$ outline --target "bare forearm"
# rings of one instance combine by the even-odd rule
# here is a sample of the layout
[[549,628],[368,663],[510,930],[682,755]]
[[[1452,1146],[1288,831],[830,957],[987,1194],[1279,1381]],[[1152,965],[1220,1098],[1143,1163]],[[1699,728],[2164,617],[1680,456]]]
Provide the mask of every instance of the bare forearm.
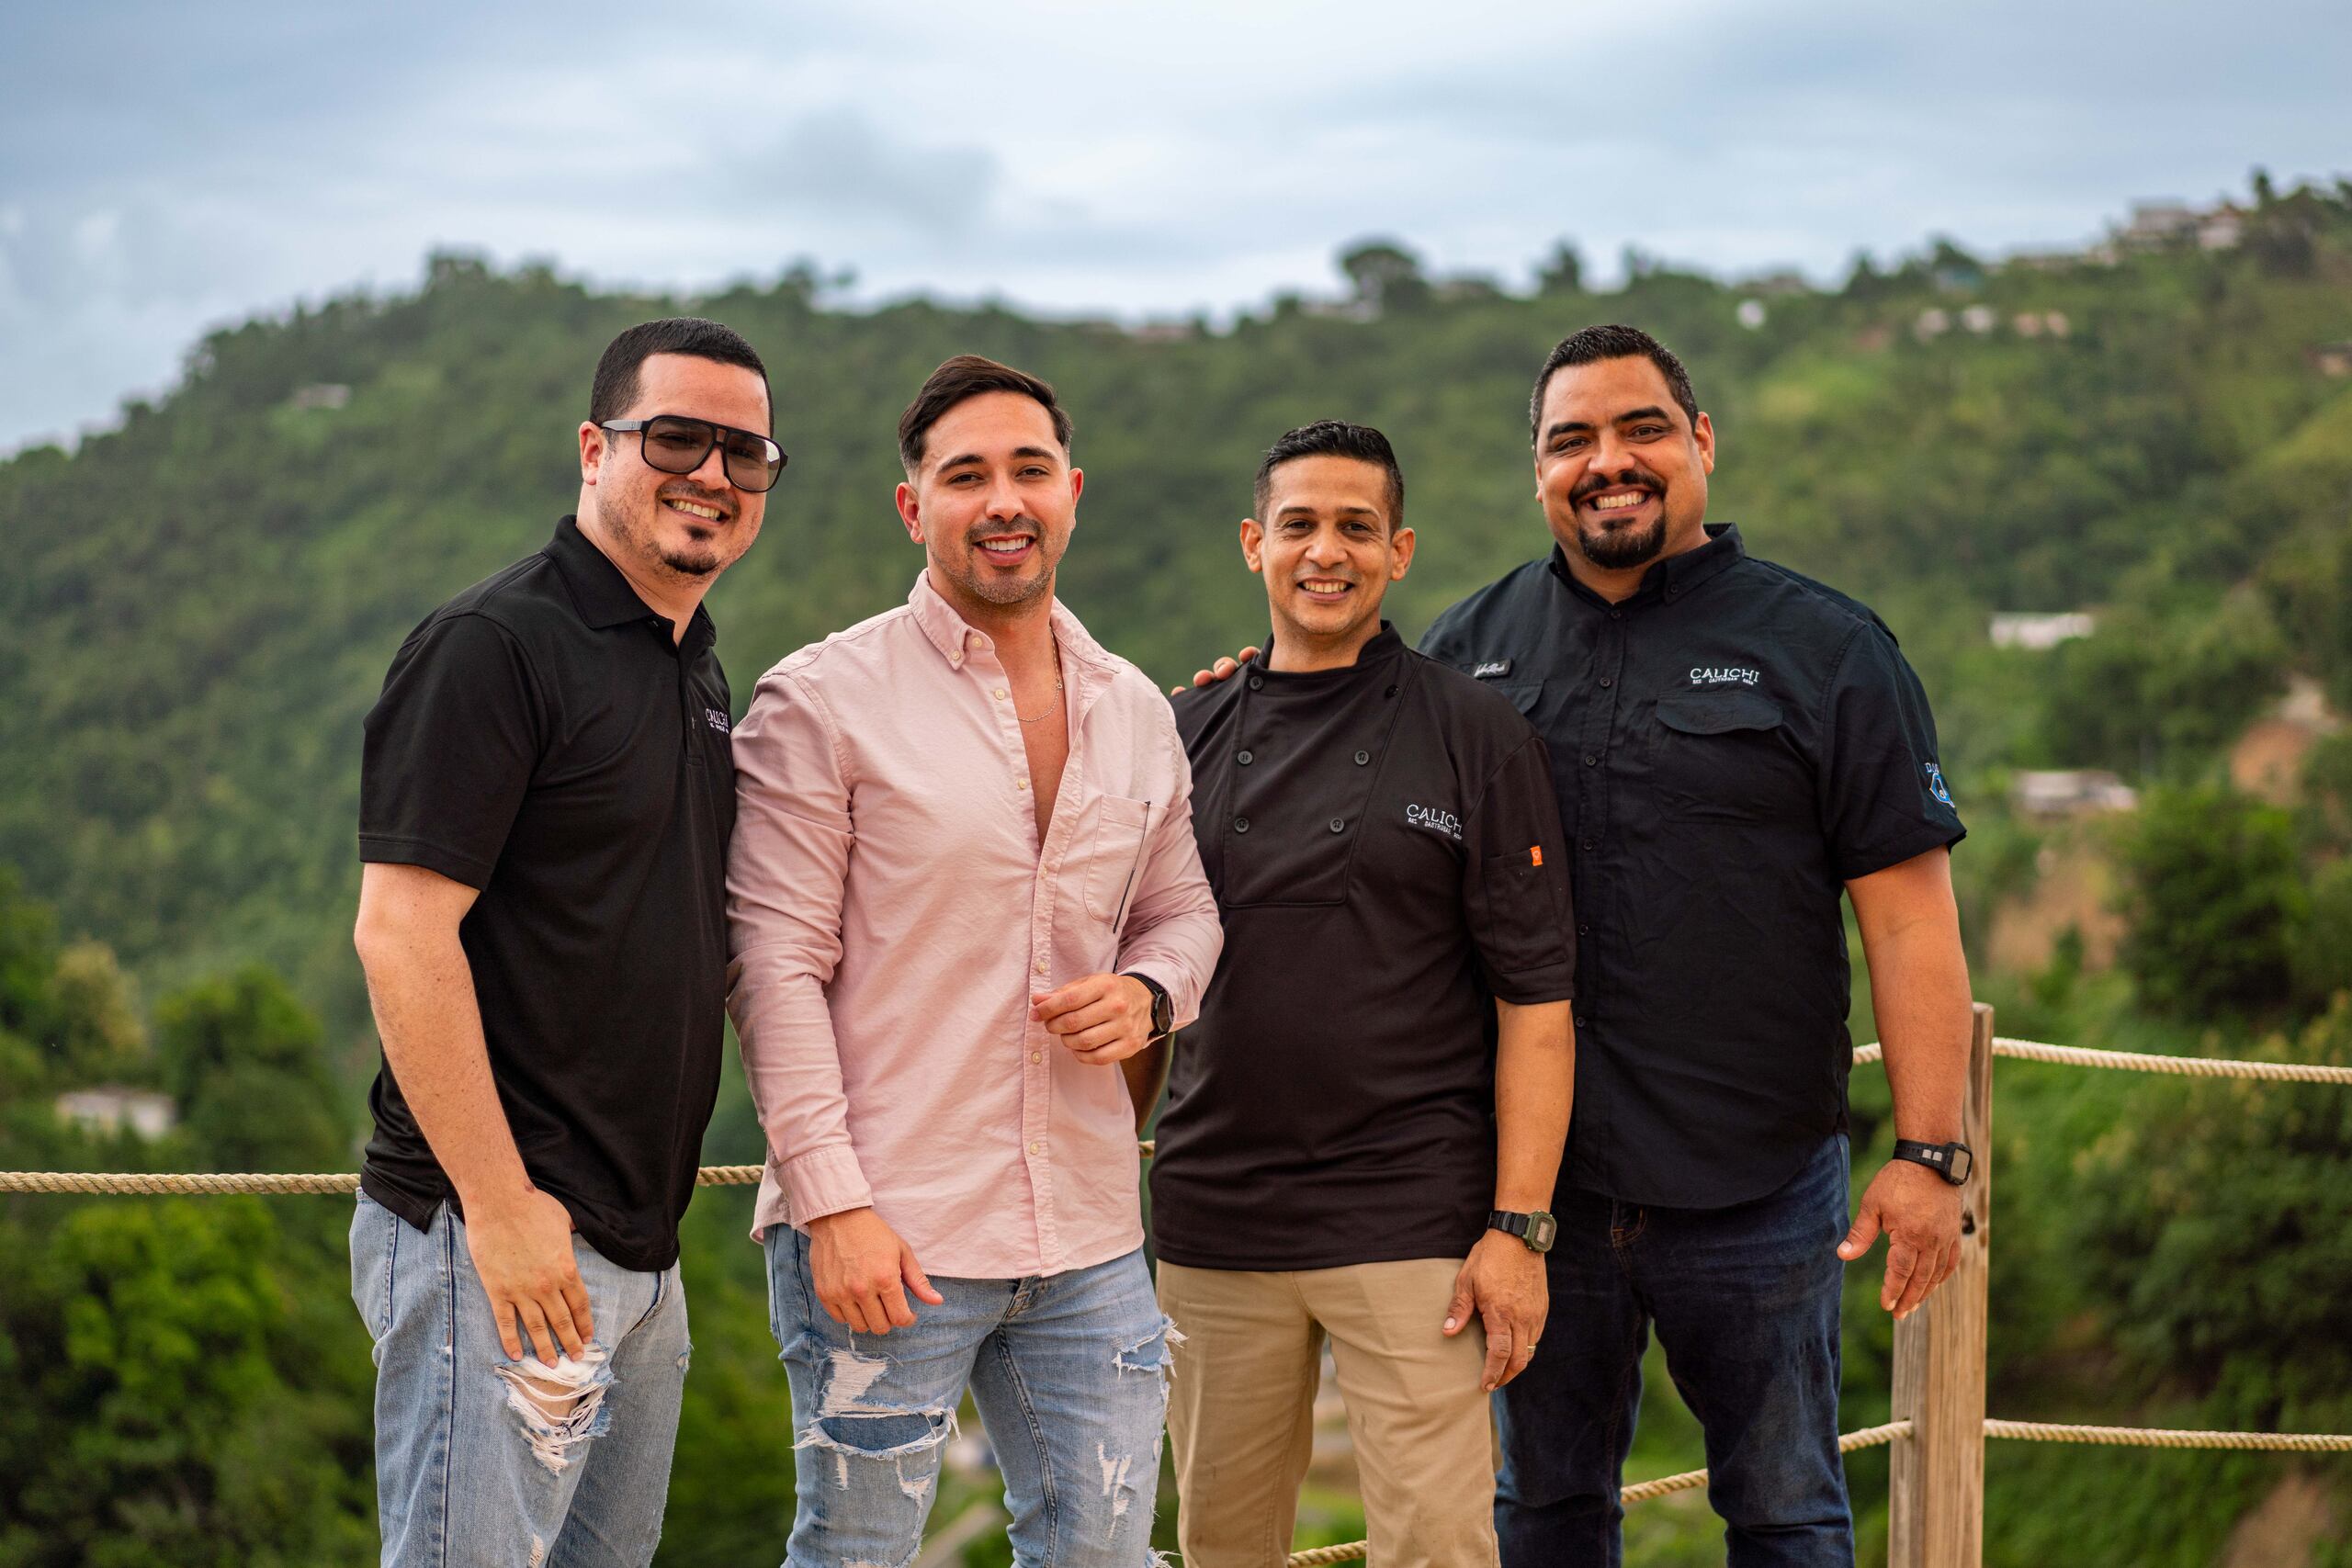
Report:
[[1960,1137],[1971,1037],[1971,994],[1947,852],[1939,850],[1849,884],[1870,971],[1871,995],[1894,1101],[1896,1135],[1939,1144]]
[[1166,1083],[1171,1060],[1170,1041],[1162,1038],[1119,1064],[1135,1110],[1136,1122],[1138,1133],[1145,1127]]
[[1498,1151],[1495,1207],[1519,1213],[1544,1209],[1550,1204],[1570,1122],[1574,1084],[1574,1043],[1568,1001],[1521,1006],[1497,1001],[1498,1032],[1496,1082]]
[[1956,932],[1947,941],[1916,931],[1870,953],[1871,995],[1883,1041],[1898,1136],[1937,1144],[1959,1138],[1971,1043],[1971,990]]
[[530,1190],[530,1184],[502,1108],[491,1071],[476,994],[463,948],[454,931],[429,934],[400,931],[371,941],[364,958],[369,993],[386,1056],[403,1096],[439,1163],[469,1209]]

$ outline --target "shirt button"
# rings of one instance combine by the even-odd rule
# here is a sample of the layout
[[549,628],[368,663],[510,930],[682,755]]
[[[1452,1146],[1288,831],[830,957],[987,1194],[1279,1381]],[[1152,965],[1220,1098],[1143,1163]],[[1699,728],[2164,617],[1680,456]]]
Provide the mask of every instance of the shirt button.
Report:
[[1261,689],[1262,685],[1261,678],[1253,676],[1249,679],[1249,689],[1253,691]]
[[1593,754],[1586,754],[1582,760],[1584,766],[1590,767],[1597,765],[1598,758]]
[[1579,923],[1577,929],[1578,936],[1589,935],[1591,928],[1589,923]]
[[1043,975],[1047,971],[1047,964],[1046,960],[1040,959],[1035,962],[1034,966],[1036,973]]
[[1029,1154],[1037,1155],[1042,1153],[1044,1145],[1042,1141],[1031,1143],[1028,1146]]
[[1345,824],[1344,819],[1336,818],[1329,821],[1329,830],[1334,833],[1339,833],[1344,830]]
[[1623,611],[1613,608],[1611,612],[1611,619],[1613,621],[1621,621],[1623,617]]
[[1029,781],[1025,778],[1016,780],[1016,785],[1017,789],[1024,791],[1028,789],[1029,785]]
[[1354,761],[1358,766],[1367,765],[1370,760],[1368,751],[1359,750],[1354,755]]
[[1238,817],[1234,820],[1233,829],[1238,833],[1246,833],[1250,829],[1250,824],[1247,817]]
[[1008,694],[1006,687],[1000,686],[995,689],[993,694],[999,700],[1007,699]]
[[1253,753],[1246,749],[1238,752],[1237,756],[1237,762],[1241,765],[1248,765],[1253,761]]
[[1589,1027],[1589,1021],[1588,1017],[1582,1015],[1575,1016],[1574,1022],[1576,1027],[1581,1029]]
[[1613,685],[1613,680],[1610,678],[1604,677],[1599,682],[1603,689],[1608,689]]
[[1038,1051],[1033,1051],[1030,1055],[1030,1061],[1035,1064],[1042,1061],[1042,1052]]
[[1589,852],[1594,848],[1594,841],[1589,839],[1581,841],[1580,848],[1585,851]]

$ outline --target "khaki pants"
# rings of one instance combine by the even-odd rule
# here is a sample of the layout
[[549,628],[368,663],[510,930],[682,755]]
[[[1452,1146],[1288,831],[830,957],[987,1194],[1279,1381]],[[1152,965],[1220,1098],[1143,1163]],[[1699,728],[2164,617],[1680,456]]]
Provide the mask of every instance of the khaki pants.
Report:
[[1321,1347],[1328,1333],[1362,1479],[1372,1562],[1385,1568],[1478,1568],[1498,1561],[1493,1521],[1494,1470],[1488,1397],[1479,1389],[1486,1345],[1477,1323],[1450,1340],[1440,1332],[1461,1259],[1430,1258],[1291,1272],[1244,1272],[1159,1265],[1159,1302],[1184,1337],[1174,1351],[1169,1421],[1180,1500],[1179,1538],[1187,1568],[1277,1568],[1291,1549],[1299,1487],[1311,1458],[1312,1414]]

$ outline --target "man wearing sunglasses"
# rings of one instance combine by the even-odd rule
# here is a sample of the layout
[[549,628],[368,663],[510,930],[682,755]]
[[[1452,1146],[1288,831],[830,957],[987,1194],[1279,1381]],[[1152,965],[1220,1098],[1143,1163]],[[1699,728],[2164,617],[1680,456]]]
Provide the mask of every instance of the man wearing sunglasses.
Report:
[[713,321],[675,318],[630,328],[604,352],[578,436],[580,502],[544,549],[458,594],[427,618],[401,646],[366,727],[360,828],[363,878],[356,935],[384,1052],[351,1241],[354,1299],[376,1343],[379,1506],[385,1564],[649,1562],[658,1542],[689,1347],[677,1239],[718,1083],[725,986],[724,861],[735,814],[728,690],[702,597],[754,539],[785,455],[767,434],[772,409],[762,361],[741,336]]

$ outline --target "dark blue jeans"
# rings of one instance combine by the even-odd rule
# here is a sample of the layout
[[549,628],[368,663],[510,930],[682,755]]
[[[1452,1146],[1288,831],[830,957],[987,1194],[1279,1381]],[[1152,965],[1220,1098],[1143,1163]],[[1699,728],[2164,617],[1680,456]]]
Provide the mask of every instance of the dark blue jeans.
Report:
[[1564,1188],[1557,1194],[1558,1237],[1547,1259],[1551,1310],[1540,1351],[1526,1371],[1495,1396],[1503,1455],[1495,1511],[1504,1568],[1617,1568],[1622,1557],[1620,1484],[1637,1421],[1643,1354],[1654,1322],[1676,1387],[1704,1429],[1710,1502],[1725,1522],[1729,1568],[1848,1568],[1853,1562],[1851,1517],[1838,1441],[1841,1264],[1834,1250],[1849,1225],[1847,1139],[1833,1136],[1782,1188],[1758,1200],[1713,1211],[1641,1206]]

